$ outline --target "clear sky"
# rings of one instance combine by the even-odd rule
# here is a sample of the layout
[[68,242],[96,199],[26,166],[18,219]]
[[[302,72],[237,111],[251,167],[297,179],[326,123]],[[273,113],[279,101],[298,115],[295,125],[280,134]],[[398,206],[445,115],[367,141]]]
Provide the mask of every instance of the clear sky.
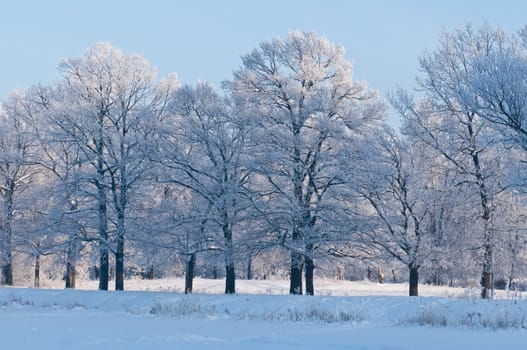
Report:
[[175,71],[183,83],[194,83],[199,80],[205,80],[217,86],[241,64],[240,56],[256,47],[261,40],[285,35],[292,30],[315,31],[346,47],[348,59],[354,61],[354,78],[368,81],[371,87],[379,89],[382,94],[395,89],[399,85],[410,90],[417,72],[418,56],[426,49],[434,49],[440,31],[464,26],[468,22],[478,25],[485,20],[512,33],[527,25],[527,0],[320,0],[122,0],[6,0],[0,3],[0,98],[6,98],[14,88],[24,88],[37,83],[49,83],[57,77],[57,66],[61,60],[82,55],[85,49],[100,41],[107,41],[129,53],[140,53],[157,67],[160,77]]

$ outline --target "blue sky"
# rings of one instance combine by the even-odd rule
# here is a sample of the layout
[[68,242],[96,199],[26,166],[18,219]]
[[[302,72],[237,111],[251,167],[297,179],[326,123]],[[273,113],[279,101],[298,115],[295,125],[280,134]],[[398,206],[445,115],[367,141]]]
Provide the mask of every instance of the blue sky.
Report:
[[256,47],[260,41],[278,36],[285,36],[290,30],[315,31],[346,48],[348,58],[354,61],[354,78],[368,81],[371,87],[379,89],[383,94],[398,87],[411,88],[417,71],[418,56],[426,49],[433,49],[441,29],[450,30],[464,25],[468,22],[478,25],[485,20],[512,33],[527,25],[527,2],[519,0],[486,1],[464,0],[384,0],[355,1],[351,0],[269,0],[265,1],[235,0],[192,0],[185,1],[137,0],[47,0],[7,0],[0,5],[0,98],[6,98],[14,88],[24,88],[37,83],[49,83],[57,77],[57,66],[61,60],[82,55],[85,49],[100,41],[107,41],[129,53],[140,53],[156,66],[160,77],[174,71],[184,83],[194,83],[202,78],[217,86],[221,81],[230,77],[233,70],[240,66],[240,56]]

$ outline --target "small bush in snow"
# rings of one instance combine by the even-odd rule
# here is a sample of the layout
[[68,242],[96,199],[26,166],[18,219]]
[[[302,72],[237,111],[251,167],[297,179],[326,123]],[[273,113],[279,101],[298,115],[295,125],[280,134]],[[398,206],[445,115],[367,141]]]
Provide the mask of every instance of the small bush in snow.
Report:
[[184,316],[211,315],[216,311],[214,306],[210,307],[203,306],[199,301],[190,297],[184,297],[172,301],[168,301],[158,302],[151,306],[149,313],[153,315],[157,315],[162,316],[179,318]]
[[442,314],[437,310],[433,308],[427,307],[422,310],[408,320],[408,323],[423,326],[446,327],[448,323],[446,316]]
[[32,306],[34,305],[32,301],[24,300],[23,300],[21,296],[11,296],[10,304],[12,305],[21,306],[25,306],[27,307]]
[[523,328],[527,328],[527,321],[525,317],[521,312],[517,313],[513,313],[505,310],[503,311],[491,314],[483,314],[480,312],[470,312],[466,314],[459,320],[459,324],[466,327],[476,328],[479,327],[490,328],[494,330],[500,329],[517,328],[515,329]]
[[364,316],[361,312],[354,310],[334,312],[329,310],[326,310],[322,308],[313,307],[307,310],[293,309],[288,309],[288,316],[287,320],[296,322],[301,321],[308,321],[328,323],[351,322],[358,322],[364,320]]

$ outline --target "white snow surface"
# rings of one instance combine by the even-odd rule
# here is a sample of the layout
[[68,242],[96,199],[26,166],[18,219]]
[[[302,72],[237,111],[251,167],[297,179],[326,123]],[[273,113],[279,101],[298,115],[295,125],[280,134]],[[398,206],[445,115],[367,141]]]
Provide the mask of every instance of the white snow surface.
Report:
[[471,292],[454,289],[420,286],[420,291],[431,296],[414,298],[400,295],[403,285],[360,282],[325,281],[319,284],[319,296],[298,296],[282,295],[286,281],[245,281],[237,284],[239,295],[224,295],[217,293],[222,282],[197,279],[196,286],[200,293],[186,295],[172,291],[177,280],[149,281],[127,281],[128,286],[142,291],[108,291],[12,288],[0,287],[0,329],[1,349],[231,349],[356,349],[360,350],[433,349],[471,349],[524,348],[527,341],[527,302],[521,294],[509,295],[510,299],[482,300],[474,298]]

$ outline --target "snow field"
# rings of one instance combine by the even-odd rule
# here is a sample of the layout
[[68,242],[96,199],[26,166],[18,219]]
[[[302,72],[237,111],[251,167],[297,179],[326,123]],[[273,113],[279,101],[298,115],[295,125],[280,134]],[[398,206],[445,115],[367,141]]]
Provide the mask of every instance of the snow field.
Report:
[[[285,281],[240,281],[237,285],[240,294],[224,295],[220,293],[223,281],[196,279],[196,289],[208,292],[186,295],[171,291],[143,291],[158,289],[168,290],[181,284],[179,280],[139,281],[127,281],[126,287],[144,290],[119,292],[113,291],[12,288],[0,287],[0,335],[2,339],[2,349],[110,349],[114,350],[163,349],[227,349],[231,350],[264,349],[291,349],[432,350],[523,348],[527,340],[527,301],[518,294],[516,299],[482,300],[473,298],[471,292],[426,286],[421,286],[421,291],[435,296],[413,298],[398,295],[406,290],[403,285],[378,284],[365,282],[322,281],[318,282],[320,296],[300,296],[282,295]],[[355,296],[336,296],[345,292]]]
[[[408,296],[408,283],[386,283],[382,284],[366,281],[349,281],[323,278],[315,280],[315,294],[325,296]],[[289,295],[289,280],[236,280],[236,290],[238,294],[285,295]],[[153,280],[133,279],[125,280],[125,290],[134,291],[173,292],[184,293],[184,278],[166,278]],[[479,298],[480,288],[469,288],[423,285],[419,285],[419,296],[454,298],[475,299]],[[194,294],[223,294],[225,285],[224,279],[208,279],[196,277],[194,281]],[[495,299],[527,299],[527,292],[495,290]],[[87,280],[77,280],[77,290],[97,290],[99,282]],[[41,287],[51,289],[64,289],[64,280],[42,280]],[[114,287],[114,282],[109,285],[111,291]],[[32,286],[29,281],[27,287]]]
[[366,282],[350,282],[326,280],[320,283],[321,295],[308,297],[304,296],[276,295],[285,293],[286,281],[238,281],[238,295],[221,295],[222,280],[196,279],[197,293],[186,295],[170,291],[151,291],[157,288],[166,290],[182,281],[175,280],[141,281],[128,281],[127,286],[140,290],[150,286],[150,291],[105,292],[101,291],[9,288],[0,288],[0,307],[34,308],[48,310],[84,310],[122,313],[140,316],[149,315],[180,319],[188,317],[196,319],[280,321],[303,321],[329,323],[368,323],[392,326],[407,325],[501,329],[510,328],[520,329],[527,328],[527,301],[519,298],[510,299],[482,300],[473,298],[472,292],[442,287],[421,286],[422,293],[430,297],[410,298],[402,295],[405,286],[397,284],[378,284]]

